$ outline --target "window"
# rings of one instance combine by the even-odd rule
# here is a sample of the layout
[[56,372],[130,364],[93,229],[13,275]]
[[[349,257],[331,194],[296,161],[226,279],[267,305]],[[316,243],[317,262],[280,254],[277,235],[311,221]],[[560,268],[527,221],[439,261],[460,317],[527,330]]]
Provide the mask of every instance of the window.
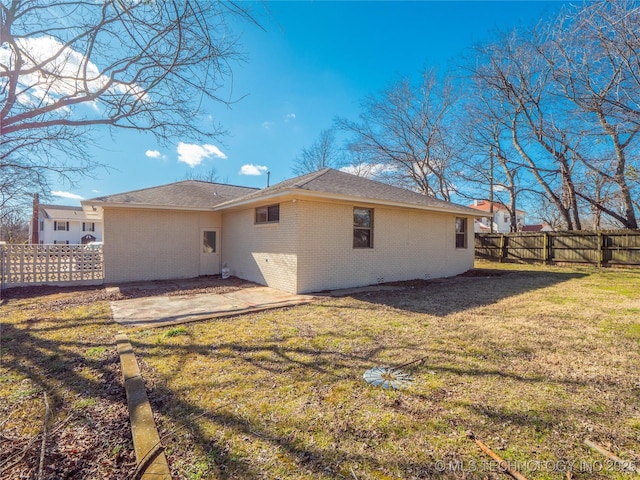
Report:
[[41,220],[39,222],[39,229],[40,231],[44,231],[44,222],[45,221]]
[[95,223],[91,222],[83,222],[82,225],[82,229],[83,231],[87,231],[94,232],[95,230]]
[[54,230],[59,231],[68,231],[69,229],[69,222],[66,222],[54,221]]
[[456,218],[455,222],[456,232],[456,248],[467,248],[467,218]]
[[267,206],[263,207],[259,207],[255,209],[255,223],[258,224],[275,223],[279,223],[279,204],[277,205]]
[[216,253],[216,231],[203,231],[203,253]]
[[60,245],[58,244],[67,245],[69,244],[69,240],[64,240],[60,241],[54,240],[54,245]]
[[353,248],[373,248],[373,209],[359,208],[354,208],[353,213]]

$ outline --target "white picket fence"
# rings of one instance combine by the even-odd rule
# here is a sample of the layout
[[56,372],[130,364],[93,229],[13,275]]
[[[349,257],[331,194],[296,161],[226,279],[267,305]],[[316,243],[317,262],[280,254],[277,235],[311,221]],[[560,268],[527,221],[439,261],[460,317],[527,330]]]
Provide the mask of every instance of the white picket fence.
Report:
[[104,281],[103,246],[94,247],[86,245],[24,245],[6,244],[0,246],[0,287],[4,289],[21,286],[44,285],[54,285],[61,286],[102,284]]

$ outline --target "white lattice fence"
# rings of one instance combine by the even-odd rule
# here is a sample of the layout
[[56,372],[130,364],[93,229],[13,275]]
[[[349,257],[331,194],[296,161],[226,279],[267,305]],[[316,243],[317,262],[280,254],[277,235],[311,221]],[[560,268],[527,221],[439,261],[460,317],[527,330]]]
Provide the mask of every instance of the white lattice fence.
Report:
[[52,285],[68,285],[99,284],[104,282],[103,255],[102,246],[96,247],[76,245],[0,245],[0,271],[3,288],[43,284]]

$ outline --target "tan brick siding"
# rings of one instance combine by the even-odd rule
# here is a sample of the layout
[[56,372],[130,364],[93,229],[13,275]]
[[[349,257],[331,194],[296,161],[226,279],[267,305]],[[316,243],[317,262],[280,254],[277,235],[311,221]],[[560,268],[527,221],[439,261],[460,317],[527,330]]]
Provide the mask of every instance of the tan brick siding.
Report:
[[[186,212],[139,209],[105,209],[105,278],[108,283],[131,281],[195,277],[199,275],[201,228],[221,228],[221,245],[222,263],[228,266],[232,275],[293,293],[303,293],[373,284],[383,282],[453,276],[472,268],[474,259],[473,238],[468,238],[468,249],[455,249],[455,215],[362,204],[350,204],[297,200],[280,203],[280,222],[276,224],[254,225],[254,207],[224,213]],[[353,249],[353,206],[374,208],[373,249]],[[467,225],[474,225],[470,217]]]
[[379,207],[365,204],[360,206],[374,209],[373,249],[353,249],[353,205],[302,201],[298,205],[299,212],[298,293],[366,285],[392,281],[445,277],[461,273],[473,267],[473,238],[468,239],[469,249],[455,249],[455,219],[453,215],[433,213],[416,210]]
[[105,279],[106,283],[197,277],[200,271],[201,228],[221,228],[221,215],[216,212],[203,212],[138,209],[104,208],[104,233]]
[[280,203],[280,223],[258,225],[254,223],[255,208],[249,208],[237,211],[223,213],[223,222],[222,237],[223,241],[222,262],[230,269],[230,273],[241,278],[293,293],[297,292],[297,204],[290,201]]

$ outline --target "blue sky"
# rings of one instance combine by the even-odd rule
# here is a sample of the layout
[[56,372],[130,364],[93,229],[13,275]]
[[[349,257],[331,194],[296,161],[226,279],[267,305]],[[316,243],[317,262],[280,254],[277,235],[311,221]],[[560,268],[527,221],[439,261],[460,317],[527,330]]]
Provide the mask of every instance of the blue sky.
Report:
[[248,61],[233,65],[232,97],[241,99],[230,108],[214,103],[207,105],[208,114],[228,131],[227,136],[193,145],[177,137],[170,146],[160,146],[150,134],[123,132],[112,135],[100,129],[95,133],[101,147],[90,150],[93,159],[110,165],[110,171],[96,171],[96,178],[84,179],[76,186],[53,183],[54,203],[78,206],[81,199],[149,187],[181,180],[189,173],[204,174],[214,167],[220,180],[231,184],[261,187],[266,185],[265,169],[270,171],[272,184],[290,177],[295,157],[315,140],[323,129],[329,128],[336,116],[357,119],[362,98],[381,90],[400,76],[417,75],[428,65],[443,69],[460,63],[460,56],[475,44],[488,40],[496,31],[532,24],[561,8],[561,1],[477,2],[273,2],[251,5],[264,30],[247,23],[232,23]]

